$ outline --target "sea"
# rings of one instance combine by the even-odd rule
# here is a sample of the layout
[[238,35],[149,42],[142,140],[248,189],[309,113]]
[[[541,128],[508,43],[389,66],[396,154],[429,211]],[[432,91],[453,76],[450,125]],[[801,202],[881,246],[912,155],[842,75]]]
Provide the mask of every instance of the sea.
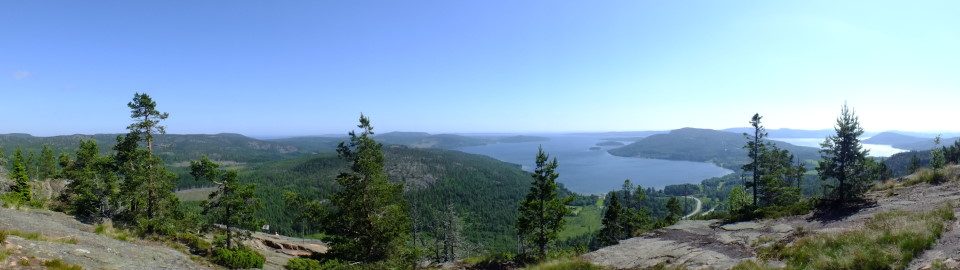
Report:
[[[604,194],[610,191],[621,189],[625,179],[630,179],[632,184],[659,189],[671,184],[698,183],[705,179],[722,176],[734,172],[710,163],[612,156],[606,151],[620,146],[597,146],[597,143],[606,141],[610,137],[600,135],[530,134],[550,138],[546,141],[515,143],[503,143],[466,147],[455,149],[464,152],[485,155],[506,162],[520,164],[525,171],[533,171],[535,167],[535,158],[540,146],[551,158],[557,158],[559,176],[557,181],[572,191],[583,194]],[[632,141],[620,141],[626,145]]]
[[[909,150],[898,149],[889,145],[871,144],[862,144],[862,148],[869,150],[868,156],[875,157],[889,157],[897,153],[904,152],[908,152]],[[825,138],[770,138],[770,140],[783,141],[794,145],[801,146],[820,148],[820,143],[824,142]],[[860,141],[868,139],[871,137],[862,137]]]

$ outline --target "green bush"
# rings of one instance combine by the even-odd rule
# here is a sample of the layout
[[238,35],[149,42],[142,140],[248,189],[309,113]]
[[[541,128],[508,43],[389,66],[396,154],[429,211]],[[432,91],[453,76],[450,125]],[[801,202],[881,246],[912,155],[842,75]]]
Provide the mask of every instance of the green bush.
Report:
[[212,247],[212,244],[197,236],[192,234],[186,233],[179,233],[174,237],[176,237],[176,241],[187,246],[191,254],[205,256],[209,253]]
[[525,269],[534,270],[601,270],[606,268],[596,265],[580,260],[572,258],[561,258],[534,265],[525,267]]
[[67,264],[63,262],[59,259],[54,259],[56,260],[47,261],[42,263],[43,266],[47,267],[47,269],[60,270],[82,270],[82,267],[77,265],[73,265]]
[[[285,266],[285,269],[290,270],[335,270],[364,269],[364,267],[347,263],[337,260],[325,260],[322,262],[317,260],[301,258],[296,258],[289,260]],[[372,266],[367,269],[378,269]]]
[[216,248],[213,261],[222,266],[232,269],[262,268],[265,261],[265,258],[261,255],[250,249],[244,246],[240,246],[234,249],[220,248]]
[[289,260],[285,266],[285,269],[290,270],[308,270],[321,269],[321,264],[319,261],[310,259],[300,258],[295,258],[290,260]]

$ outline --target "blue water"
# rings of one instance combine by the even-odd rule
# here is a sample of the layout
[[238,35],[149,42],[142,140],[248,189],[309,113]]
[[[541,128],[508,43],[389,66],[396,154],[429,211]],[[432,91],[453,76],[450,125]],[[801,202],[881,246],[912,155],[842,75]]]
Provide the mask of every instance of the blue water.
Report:
[[556,156],[559,165],[557,171],[561,176],[556,180],[572,191],[584,194],[603,194],[612,190],[619,190],[625,179],[630,179],[634,185],[659,188],[672,184],[697,183],[704,179],[726,175],[732,171],[708,163],[620,157],[611,155],[605,151],[614,147],[601,147],[603,150],[590,150],[604,137],[584,135],[546,135],[538,134],[537,136],[549,137],[550,141],[522,143],[505,143],[459,148],[457,150],[469,153],[485,155],[507,162],[520,164],[524,170],[532,171],[535,166],[535,158],[540,144],[551,159]]

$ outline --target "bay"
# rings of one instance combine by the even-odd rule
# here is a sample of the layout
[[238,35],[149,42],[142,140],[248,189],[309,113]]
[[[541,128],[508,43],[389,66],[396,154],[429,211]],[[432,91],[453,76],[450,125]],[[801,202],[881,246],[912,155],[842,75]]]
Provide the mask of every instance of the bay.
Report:
[[[584,194],[604,194],[612,190],[619,190],[625,179],[630,179],[633,184],[647,187],[662,188],[667,185],[689,183],[699,184],[701,180],[728,174],[733,171],[709,163],[636,158],[613,156],[605,151],[617,146],[600,147],[595,144],[605,141],[603,136],[578,135],[534,134],[538,136],[551,138],[547,141],[516,143],[503,143],[466,147],[455,149],[464,152],[485,155],[503,161],[522,165],[522,170],[531,171],[535,168],[535,157],[540,146],[552,157],[557,157],[559,165],[557,171],[560,175],[557,181],[572,191]],[[599,147],[599,150],[591,150],[592,147]],[[626,144],[631,142],[621,141]]]
[[[862,144],[863,148],[869,150],[869,156],[874,157],[888,157],[901,152],[909,152],[906,150],[895,148],[889,145],[871,144]],[[826,139],[822,138],[770,138],[770,140],[783,141],[794,145],[820,148],[820,144]],[[862,137],[861,140],[869,139],[871,137]]]

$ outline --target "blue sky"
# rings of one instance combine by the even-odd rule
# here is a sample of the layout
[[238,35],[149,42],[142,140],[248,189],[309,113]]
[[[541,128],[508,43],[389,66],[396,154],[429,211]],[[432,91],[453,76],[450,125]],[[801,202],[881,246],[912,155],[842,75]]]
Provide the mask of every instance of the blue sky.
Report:
[[370,116],[377,131],[478,132],[544,132],[662,130],[686,127],[719,128],[746,126],[751,114],[761,112],[768,128],[829,129],[845,100],[855,108],[867,130],[958,131],[953,119],[960,111],[960,15],[959,1],[441,1],[10,1],[0,6],[0,132],[49,135],[123,132],[130,120],[126,105],[136,91],[149,93],[170,116],[166,124],[170,133],[240,133],[255,136],[341,134],[353,128],[361,111]]

